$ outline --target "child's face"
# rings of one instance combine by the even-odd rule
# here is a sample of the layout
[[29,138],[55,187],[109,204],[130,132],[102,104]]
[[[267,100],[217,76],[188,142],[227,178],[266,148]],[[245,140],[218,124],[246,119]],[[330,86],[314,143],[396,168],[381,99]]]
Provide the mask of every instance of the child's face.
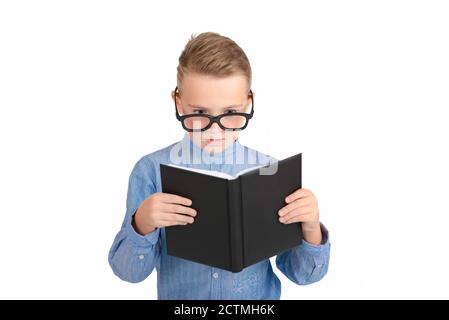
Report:
[[[215,116],[223,113],[238,112],[250,112],[251,103],[251,99],[248,94],[249,90],[247,80],[243,75],[233,75],[228,77],[220,78],[192,73],[184,76],[180,90],[180,95],[176,95],[176,103],[180,114],[183,115],[195,113],[203,113]],[[239,131],[222,130],[216,122],[208,130],[201,132],[189,132],[190,137],[194,143],[207,152],[221,152],[237,139]]]

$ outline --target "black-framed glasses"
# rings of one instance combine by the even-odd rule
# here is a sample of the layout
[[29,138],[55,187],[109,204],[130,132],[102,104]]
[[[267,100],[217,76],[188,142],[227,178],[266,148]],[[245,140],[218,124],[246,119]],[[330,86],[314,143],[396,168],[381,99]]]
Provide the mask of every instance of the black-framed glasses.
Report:
[[178,87],[176,87],[174,91],[174,97],[176,114],[176,118],[181,121],[182,125],[185,130],[190,132],[199,131],[204,131],[210,128],[214,124],[212,123],[217,123],[222,130],[227,130],[236,131],[245,129],[248,124],[249,120],[253,117],[254,109],[254,97],[252,92],[250,89],[248,94],[251,98],[252,105],[250,113],[242,113],[238,112],[226,113],[217,116],[213,116],[204,114],[194,114],[180,115],[177,108],[176,101],[176,95],[179,94]]

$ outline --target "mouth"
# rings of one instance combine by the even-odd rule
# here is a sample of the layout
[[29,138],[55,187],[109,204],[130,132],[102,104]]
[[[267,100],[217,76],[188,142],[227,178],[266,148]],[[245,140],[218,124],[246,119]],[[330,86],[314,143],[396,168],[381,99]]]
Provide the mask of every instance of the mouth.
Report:
[[208,139],[204,139],[204,141],[208,144],[221,144],[224,140],[224,138],[210,138]]

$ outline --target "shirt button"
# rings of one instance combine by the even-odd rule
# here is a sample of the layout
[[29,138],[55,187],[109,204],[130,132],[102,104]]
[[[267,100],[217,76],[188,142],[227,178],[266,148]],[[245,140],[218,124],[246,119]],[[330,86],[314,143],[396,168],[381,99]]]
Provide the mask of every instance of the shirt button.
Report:
[[144,256],[142,253],[141,256],[140,254],[138,258],[141,260],[145,259],[144,258]]
[[215,272],[213,274],[213,278],[217,279],[219,275],[217,274],[219,273]]

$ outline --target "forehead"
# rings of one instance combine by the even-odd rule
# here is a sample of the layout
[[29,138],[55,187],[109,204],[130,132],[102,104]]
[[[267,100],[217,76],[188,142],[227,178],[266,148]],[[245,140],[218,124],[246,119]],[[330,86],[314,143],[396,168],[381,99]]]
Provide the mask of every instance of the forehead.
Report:
[[186,74],[182,82],[182,97],[190,103],[195,104],[220,105],[239,102],[240,103],[247,97],[249,88],[246,78],[242,75],[233,75],[226,77],[216,77],[207,75],[191,74]]

